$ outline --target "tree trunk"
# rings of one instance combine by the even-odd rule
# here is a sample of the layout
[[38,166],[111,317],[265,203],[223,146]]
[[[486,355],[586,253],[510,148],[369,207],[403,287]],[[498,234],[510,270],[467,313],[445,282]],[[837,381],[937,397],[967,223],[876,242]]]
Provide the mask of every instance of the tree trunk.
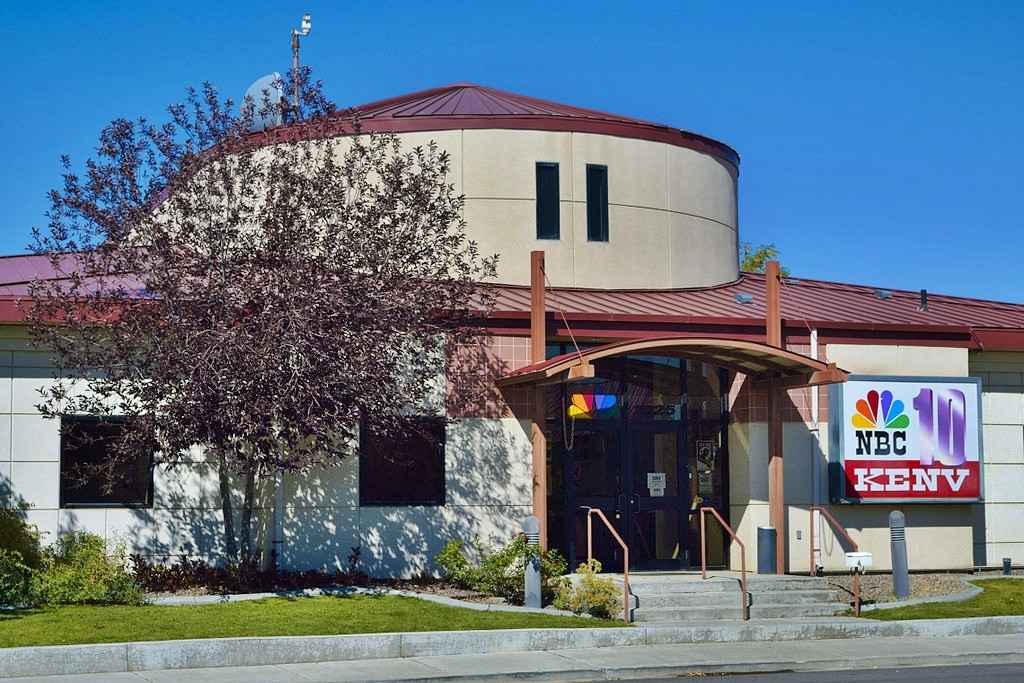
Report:
[[229,562],[235,562],[239,560],[238,548],[234,525],[230,479],[226,468],[225,459],[222,454],[219,459],[218,475],[223,519],[225,543],[225,549]]
[[252,540],[252,517],[254,502],[256,475],[255,469],[250,469],[246,475],[241,525],[241,535],[240,540],[241,560],[246,563],[251,563],[256,560]]

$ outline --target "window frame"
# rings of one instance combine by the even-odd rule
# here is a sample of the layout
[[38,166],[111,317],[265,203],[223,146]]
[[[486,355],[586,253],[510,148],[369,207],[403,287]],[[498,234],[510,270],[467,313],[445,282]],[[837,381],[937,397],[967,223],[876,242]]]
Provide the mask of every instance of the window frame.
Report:
[[433,445],[436,451],[434,455],[438,460],[440,469],[439,473],[440,489],[437,496],[429,499],[411,498],[406,498],[399,500],[392,500],[370,499],[364,494],[363,477],[367,469],[364,465],[368,453],[366,444],[369,437],[369,431],[361,427],[359,431],[359,451],[357,455],[359,468],[357,486],[357,497],[359,507],[375,508],[394,507],[441,507],[446,505],[447,495],[447,471],[446,467],[447,431],[448,420],[445,416],[422,415],[415,418],[424,422],[428,422],[440,428],[440,439]]
[[[587,242],[601,242],[605,243],[610,242],[608,186],[608,166],[603,164],[593,164],[587,163],[586,168],[587,237]],[[599,188],[593,186],[591,171],[600,171],[602,176]],[[594,224],[594,212],[599,214],[597,218],[598,226]],[[603,196],[595,197],[599,189]]]
[[[560,202],[559,163],[539,161],[535,163],[535,174],[536,236],[536,240],[560,240]],[[547,234],[543,233],[542,229],[543,219],[541,193],[541,170],[553,171],[554,210],[553,215],[553,231]]]
[[75,414],[60,415],[60,440],[58,464],[58,509],[152,509],[154,505],[154,487],[155,453],[150,453],[141,457],[147,458],[146,469],[148,474],[145,489],[145,500],[141,502],[115,502],[111,501],[93,502],[86,502],[68,501],[63,480],[64,465],[65,461],[66,438],[65,425],[68,421],[82,423],[124,425],[128,420],[123,416],[100,416]]

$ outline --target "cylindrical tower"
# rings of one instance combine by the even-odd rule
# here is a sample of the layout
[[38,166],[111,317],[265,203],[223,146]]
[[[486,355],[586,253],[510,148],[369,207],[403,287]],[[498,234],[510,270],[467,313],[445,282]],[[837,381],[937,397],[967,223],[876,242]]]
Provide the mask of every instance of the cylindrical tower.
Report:
[[359,106],[362,130],[396,132],[407,149],[434,140],[452,156],[453,184],[466,198],[465,214],[469,233],[485,254],[500,253],[498,281],[510,284],[529,284],[529,251],[545,250],[548,276],[553,285],[603,289],[708,287],[737,279],[738,228],[737,209],[738,154],[725,144],[671,127],[536,99],[469,84],[457,84]]

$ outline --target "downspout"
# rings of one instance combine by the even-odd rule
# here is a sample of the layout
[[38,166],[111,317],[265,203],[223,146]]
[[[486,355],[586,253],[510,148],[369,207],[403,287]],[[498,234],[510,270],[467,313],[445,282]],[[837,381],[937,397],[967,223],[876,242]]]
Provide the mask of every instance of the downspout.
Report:
[[[542,386],[533,386],[531,431],[532,453],[532,492],[533,514],[539,522],[539,541],[542,548],[547,549],[548,538],[547,517],[547,445],[544,427],[546,416],[546,393]],[[530,349],[530,363],[539,363],[545,361],[546,351],[546,314],[544,268],[544,251],[532,251],[530,264],[531,282]]]
[[283,568],[284,537],[283,532],[285,508],[284,475],[283,470],[279,470],[275,473],[274,482],[274,496],[272,534],[272,547],[270,555],[271,569]]

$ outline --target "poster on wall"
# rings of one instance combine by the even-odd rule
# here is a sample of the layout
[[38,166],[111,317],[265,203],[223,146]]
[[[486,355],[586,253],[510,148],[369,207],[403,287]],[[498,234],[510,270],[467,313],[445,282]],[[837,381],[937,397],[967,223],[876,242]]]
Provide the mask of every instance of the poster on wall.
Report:
[[983,493],[980,382],[977,378],[951,378],[864,376],[852,375],[848,381],[830,388],[830,464],[832,500],[836,503],[971,502],[981,500]]

